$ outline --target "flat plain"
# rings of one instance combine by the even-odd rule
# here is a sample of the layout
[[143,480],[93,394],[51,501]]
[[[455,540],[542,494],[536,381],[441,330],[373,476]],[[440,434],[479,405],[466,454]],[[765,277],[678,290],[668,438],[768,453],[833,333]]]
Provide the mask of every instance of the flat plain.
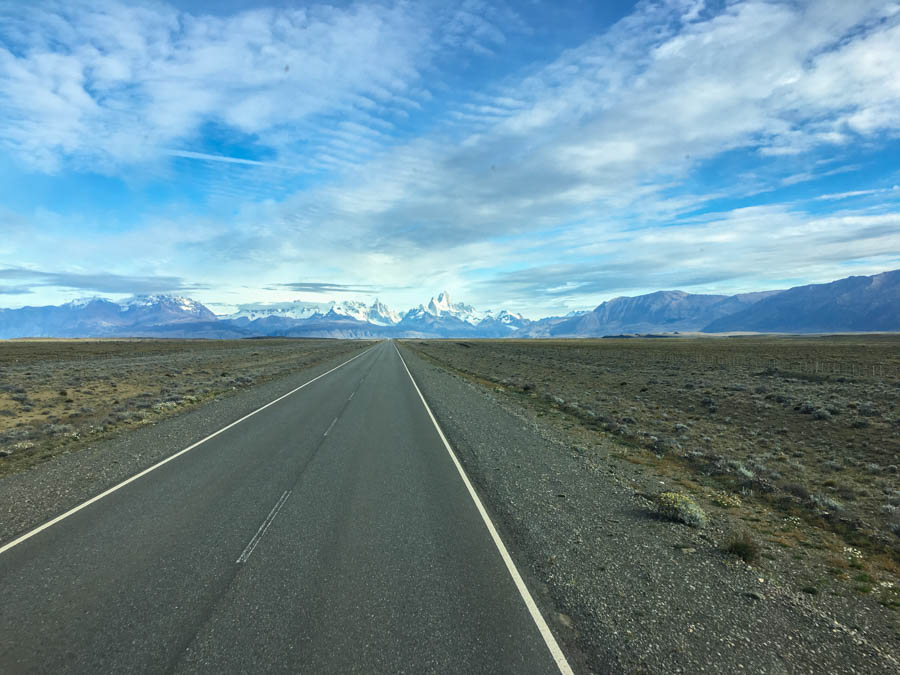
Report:
[[360,341],[299,339],[229,340],[22,340],[0,341],[0,476],[14,473],[114,433],[153,422],[243,388],[282,376],[360,349]]
[[845,335],[815,337],[649,338],[581,340],[455,340],[406,342],[421,355],[499,393],[565,432],[573,445],[599,462],[623,462],[643,468],[644,480],[635,481],[635,488],[658,503],[660,481],[673,486],[733,535],[721,546],[751,562],[780,568],[804,593],[864,596],[896,610],[900,605],[900,408],[900,335]]

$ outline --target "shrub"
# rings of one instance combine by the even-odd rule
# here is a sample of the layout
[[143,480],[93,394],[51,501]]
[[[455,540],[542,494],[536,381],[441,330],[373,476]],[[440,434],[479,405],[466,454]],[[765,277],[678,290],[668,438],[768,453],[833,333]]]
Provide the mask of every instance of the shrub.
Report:
[[704,527],[707,521],[706,513],[688,496],[680,493],[670,492],[664,492],[656,496],[656,509],[660,515],[670,520],[683,523],[695,527]]
[[782,486],[785,492],[805,501],[811,499],[811,494],[807,486],[799,483],[788,483]]
[[718,506],[725,508],[739,507],[742,503],[740,497],[726,492],[717,492],[711,496],[711,501]]
[[757,560],[760,552],[760,546],[752,537],[747,531],[733,535],[728,541],[725,548],[727,552],[737,556],[749,564]]
[[812,503],[821,508],[831,512],[841,512],[844,507],[840,502],[826,495],[812,495],[810,499]]

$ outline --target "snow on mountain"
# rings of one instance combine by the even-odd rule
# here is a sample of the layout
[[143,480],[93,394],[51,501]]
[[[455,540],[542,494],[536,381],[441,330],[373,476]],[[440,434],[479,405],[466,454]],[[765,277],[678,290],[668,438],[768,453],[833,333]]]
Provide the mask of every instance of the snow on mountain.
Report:
[[305,336],[362,338],[395,337],[583,337],[627,333],[668,332],[702,329],[706,331],[806,332],[900,330],[900,269],[869,277],[852,277],[827,284],[803,286],[785,291],[770,291],[730,296],[688,294],[680,291],[663,291],[630,298],[617,298],[603,303],[593,310],[533,321],[505,310],[479,312],[469,305],[453,302],[445,291],[400,316],[377,299],[370,305],[356,301],[262,303],[241,305],[236,313],[218,317],[202,304],[184,296],[144,295],[117,302],[98,297],[78,299],[61,305],[0,310],[0,339],[23,337],[70,337],[137,336],[234,338],[256,336]]
[[491,310],[488,310],[483,313],[483,321],[490,319],[505,324],[512,325],[521,322],[529,321],[520,314],[508,312],[507,310],[502,310],[496,313]]
[[444,291],[438,294],[437,298],[432,297],[427,306],[419,306],[423,311],[435,317],[451,316],[467,323],[476,324],[485,318],[485,314],[481,312],[476,311],[473,306],[462,303],[453,303],[448,292]]
[[333,307],[335,302],[322,303],[297,301],[274,303],[255,303],[239,305],[236,313],[225,315],[219,315],[220,319],[228,320],[247,319],[251,321],[273,317],[289,319],[306,319],[315,316],[325,316]]
[[86,307],[92,303],[99,302],[108,303],[113,302],[99,296],[88,296],[90,297],[76,298],[60,306],[74,309]]
[[331,312],[333,315],[352,318],[358,321],[366,322],[368,317],[368,308],[364,303],[356,301],[343,301],[340,303],[334,303]]
[[137,295],[117,303],[123,308],[121,312],[145,319],[158,319],[158,323],[169,323],[173,321],[189,321],[194,320],[215,321],[216,317],[210,310],[201,303],[190,298],[181,296],[159,295]]
[[246,319],[250,321],[273,318],[303,320],[328,316],[345,317],[382,326],[393,325],[400,322],[400,316],[377,299],[370,306],[358,301],[344,301],[314,302],[296,301],[276,303],[258,303],[239,305],[236,313],[218,316],[224,320],[235,320]]
[[166,336],[171,336],[173,328],[181,327],[190,334],[197,334],[201,327],[217,321],[216,316],[202,304],[188,298],[173,296],[156,295],[133,297],[119,303],[99,297],[79,299],[58,306],[28,307],[0,310],[0,338],[27,337],[65,337],[132,336],[157,335],[164,331]]
[[509,312],[504,309],[498,312],[486,311],[484,317],[477,325],[478,330],[486,337],[505,337],[513,334],[520,330],[529,326],[532,322],[519,314]]
[[370,323],[385,326],[394,325],[400,322],[401,316],[386,306],[386,305],[376,298],[368,311],[368,319]]

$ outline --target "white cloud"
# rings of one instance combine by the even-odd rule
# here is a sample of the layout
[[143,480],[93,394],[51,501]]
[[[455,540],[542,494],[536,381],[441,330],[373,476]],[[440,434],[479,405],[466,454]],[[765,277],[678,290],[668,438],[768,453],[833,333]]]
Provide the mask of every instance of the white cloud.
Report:
[[553,251],[553,256],[519,256],[520,266],[513,271],[501,272],[481,280],[478,292],[492,298],[505,297],[528,298],[522,309],[547,307],[589,306],[620,295],[631,295],[663,289],[729,293],[778,288],[787,283],[827,282],[854,274],[872,274],[900,266],[900,212],[872,214],[861,211],[846,211],[819,218],[781,205],[740,209],[710,215],[701,220],[663,228],[628,230],[616,223],[607,223],[602,227],[579,227],[542,242],[543,251]]
[[[579,303],[610,289],[639,288],[639,272],[654,285],[735,285],[802,274],[824,281],[850,259],[863,266],[900,258],[896,215],[864,213],[821,218],[779,206],[737,211],[686,224],[680,218],[716,198],[769,190],[856,169],[853,148],[862,142],[876,147],[900,133],[900,14],[891,2],[827,0],[796,2],[641,2],[630,17],[546,64],[529,64],[490,87],[472,92],[444,91],[440,67],[506,48],[510,30],[526,32],[515,15],[488,2],[469,2],[431,15],[413,5],[361,4],[342,9],[319,6],[300,11],[258,10],[224,18],[191,16],[157,5],[45,3],[29,20],[40,24],[27,43],[9,39],[0,52],[0,144],[47,171],[75,161],[112,166],[140,162],[160,152],[221,164],[222,173],[203,187],[227,200],[250,197],[232,221],[204,224],[163,244],[152,241],[160,219],[110,246],[148,244],[155,260],[147,274],[171,263],[185,279],[202,250],[206,274],[259,285],[302,265],[313,278],[360,284],[456,286],[486,300],[557,287]],[[274,157],[262,163],[193,151],[187,142],[208,122],[248,133]],[[725,175],[712,187],[692,182],[698,170],[729,153],[743,153],[764,167],[749,178]],[[324,173],[325,179],[276,202],[264,199],[282,166]],[[407,132],[403,117],[438,103],[444,114],[420,133]]]
[[[519,81],[507,83],[494,98],[480,96],[449,113],[466,125],[449,127],[446,135],[414,140],[344,174],[343,180],[319,192],[306,192],[284,203],[285,212],[313,203],[335,223],[354,231],[397,232],[426,246],[449,241],[478,240],[507,233],[559,225],[612,209],[636,211],[641,222],[668,217],[701,204],[704,196],[670,196],[699,164],[733,150],[798,155],[819,147],[843,148],[851,137],[879,132],[896,134],[900,126],[887,111],[900,110],[897,78],[879,64],[900,62],[900,39],[892,39],[900,28],[882,3],[812,3],[802,8],[793,3],[740,2],[705,20],[686,3],[648,4],[614,28]],[[809,171],[776,177],[774,187],[853,169],[839,166],[826,172]],[[691,14],[692,23],[679,23],[680,12]]]
[[35,25],[21,42],[2,30],[0,48],[0,143],[45,171],[56,169],[69,157],[119,164],[139,160],[191,138],[205,122],[217,122],[248,134],[260,135],[328,113],[339,113],[365,128],[372,106],[387,110],[410,105],[409,89],[419,81],[420,68],[429,61],[427,35],[414,15],[383,5],[355,5],[343,10],[321,5],[302,10],[255,10],[225,18],[184,14],[158,4],[132,5],[109,1],[44,3],[37,9],[17,8],[23,20]]

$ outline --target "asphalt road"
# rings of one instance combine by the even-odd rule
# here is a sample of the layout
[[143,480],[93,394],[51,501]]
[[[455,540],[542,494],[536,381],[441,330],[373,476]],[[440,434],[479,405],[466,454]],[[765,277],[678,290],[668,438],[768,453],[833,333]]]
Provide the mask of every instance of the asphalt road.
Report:
[[0,672],[350,672],[557,673],[565,670],[519,587],[392,343],[382,342],[353,360],[161,466],[0,553]]

